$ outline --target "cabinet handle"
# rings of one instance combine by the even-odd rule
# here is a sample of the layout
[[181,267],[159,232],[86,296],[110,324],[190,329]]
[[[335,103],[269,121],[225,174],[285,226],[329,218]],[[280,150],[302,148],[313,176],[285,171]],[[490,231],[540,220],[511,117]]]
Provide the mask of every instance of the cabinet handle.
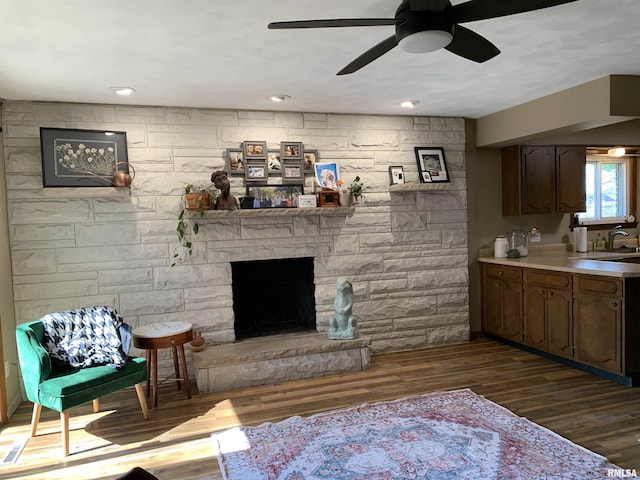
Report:
[[504,273],[505,272],[501,271],[500,270],[499,275],[503,275]]

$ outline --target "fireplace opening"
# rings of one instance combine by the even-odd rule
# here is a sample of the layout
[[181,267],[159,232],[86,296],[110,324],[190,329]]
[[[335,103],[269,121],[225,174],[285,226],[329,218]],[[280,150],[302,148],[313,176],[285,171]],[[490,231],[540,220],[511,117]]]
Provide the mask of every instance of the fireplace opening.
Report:
[[295,332],[316,331],[313,258],[283,259],[236,262],[231,262],[234,321],[235,336],[238,340],[255,337]]

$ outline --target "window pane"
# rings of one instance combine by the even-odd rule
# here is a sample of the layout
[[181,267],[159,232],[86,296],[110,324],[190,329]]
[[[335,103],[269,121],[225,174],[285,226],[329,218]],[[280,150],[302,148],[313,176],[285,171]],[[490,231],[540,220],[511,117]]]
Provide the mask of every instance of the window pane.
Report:
[[602,218],[611,217],[617,217],[624,216],[626,211],[624,197],[624,174],[622,164],[616,163],[601,163],[601,181],[602,189],[601,194]]
[[580,219],[596,219],[596,199],[597,195],[596,190],[596,177],[598,164],[595,162],[587,162],[586,167],[586,212],[580,215]]

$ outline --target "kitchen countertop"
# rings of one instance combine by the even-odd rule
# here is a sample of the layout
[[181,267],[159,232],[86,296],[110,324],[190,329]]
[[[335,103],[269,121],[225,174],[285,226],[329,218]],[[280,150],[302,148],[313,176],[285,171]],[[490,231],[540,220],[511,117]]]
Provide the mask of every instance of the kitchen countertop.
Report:
[[592,251],[585,253],[580,253],[569,250],[567,244],[530,246],[528,256],[517,258],[497,258],[493,256],[493,249],[481,249],[478,261],[484,263],[567,272],[571,273],[599,275],[619,278],[640,277],[640,264],[606,260],[640,257],[640,253],[620,253],[614,252]]

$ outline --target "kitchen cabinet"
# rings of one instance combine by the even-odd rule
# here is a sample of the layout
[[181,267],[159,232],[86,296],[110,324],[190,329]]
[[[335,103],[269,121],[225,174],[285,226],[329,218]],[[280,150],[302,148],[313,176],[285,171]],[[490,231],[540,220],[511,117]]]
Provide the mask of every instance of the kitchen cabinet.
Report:
[[568,273],[542,270],[526,269],[524,273],[523,314],[523,340],[526,345],[568,358],[572,356],[573,337],[572,333],[573,323],[573,308],[572,275]]
[[586,210],[586,189],[585,185],[586,147],[579,146],[514,145],[501,149],[502,171],[502,212],[504,216],[512,216],[528,214],[568,213],[578,212]]
[[569,360],[575,365],[605,376],[610,375],[626,384],[640,384],[640,277],[611,277],[594,274],[573,273],[535,268],[496,264],[482,262],[482,327],[485,332],[531,348],[537,351],[551,354]]
[[501,337],[518,342],[522,342],[522,269],[517,267],[483,264],[483,293],[482,314],[483,330]]
[[622,373],[623,284],[622,280],[612,279],[596,276],[580,275],[576,277],[578,287],[576,296],[575,317],[575,359],[580,362],[615,373]]

